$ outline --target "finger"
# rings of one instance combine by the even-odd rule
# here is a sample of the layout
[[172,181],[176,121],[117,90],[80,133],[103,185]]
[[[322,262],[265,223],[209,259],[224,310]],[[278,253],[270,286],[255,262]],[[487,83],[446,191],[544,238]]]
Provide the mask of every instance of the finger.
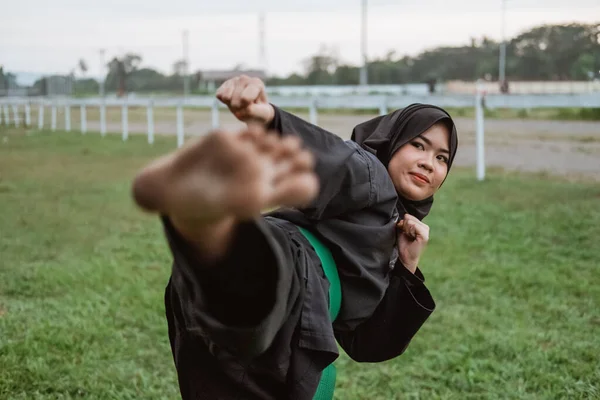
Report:
[[415,239],[416,238],[420,238],[422,241],[427,242],[429,239],[429,228],[427,225],[423,224],[419,224],[415,223],[413,226],[413,231]]
[[304,150],[298,153],[294,159],[294,171],[309,170],[313,170],[315,166],[315,157],[309,150]]
[[270,103],[251,103],[243,109],[245,114],[248,118],[253,119],[262,123],[268,123],[272,117],[272,109]]
[[234,81],[231,79],[223,83],[216,93],[216,96],[219,100],[228,105],[230,103],[234,88]]
[[417,237],[415,225],[412,221],[409,221],[406,225],[406,232],[412,239],[416,239]]
[[403,220],[401,220],[397,225],[397,227],[402,233],[409,234],[408,229],[409,228],[407,222]]
[[415,225],[411,225],[409,231],[411,236],[416,239],[418,237],[417,230],[416,226]]
[[240,95],[240,103],[242,107],[244,107],[252,103],[254,103],[258,100],[262,87],[253,83],[251,83],[244,88]]
[[274,178],[274,184],[277,185],[282,181],[289,178],[290,175],[294,176],[303,173],[309,173],[313,172],[314,164],[314,156],[308,151],[304,150],[292,157],[279,162],[276,165],[276,170]]
[[279,139],[276,133],[268,133],[263,136],[257,143],[259,151],[266,153],[272,153],[278,151],[279,145]]
[[421,221],[417,218],[414,216],[410,214],[406,213],[405,215],[404,213],[404,219],[413,221],[419,223],[421,223]]
[[241,95],[246,86],[247,83],[242,80],[243,79],[236,78],[233,91],[231,97],[231,105],[234,109],[238,109],[241,108]]
[[427,229],[430,227],[417,218],[409,214],[405,214],[405,219],[413,222],[416,224],[421,226]]
[[314,173],[302,173],[298,174],[295,174],[283,180],[275,187],[272,206],[283,206],[300,207],[308,205],[316,196],[318,194],[319,184],[317,177]]
[[243,139],[247,139],[256,142],[260,141],[262,137],[263,137],[267,134],[262,126],[263,125],[250,123],[247,127],[248,128],[241,131],[240,136]]
[[266,92],[264,83],[258,78],[255,78],[253,81],[256,86],[260,88],[260,90],[259,94],[257,98],[258,101],[264,103],[268,103],[268,100]]
[[280,158],[290,157],[297,153],[301,150],[301,140],[296,136],[288,135],[281,139],[279,148],[277,152],[274,156],[275,160],[282,159]]

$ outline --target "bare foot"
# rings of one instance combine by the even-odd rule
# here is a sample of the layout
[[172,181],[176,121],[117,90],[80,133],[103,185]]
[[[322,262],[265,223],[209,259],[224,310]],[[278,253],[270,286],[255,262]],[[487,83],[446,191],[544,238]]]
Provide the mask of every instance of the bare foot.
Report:
[[306,205],[318,194],[318,182],[313,170],[313,159],[310,153],[302,149],[299,139],[290,135],[282,139],[275,133],[266,133],[260,126],[253,126],[236,134],[217,131],[188,144],[175,152],[155,161],[140,172],[133,183],[133,195],[137,204],[148,211],[162,213],[183,221],[192,221],[196,224],[213,224],[228,218],[243,220],[258,216],[264,210],[279,206],[298,207]]

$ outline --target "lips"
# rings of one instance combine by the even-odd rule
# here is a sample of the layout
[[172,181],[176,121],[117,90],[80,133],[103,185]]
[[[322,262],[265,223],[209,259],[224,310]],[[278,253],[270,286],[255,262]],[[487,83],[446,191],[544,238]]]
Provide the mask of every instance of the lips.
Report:
[[412,175],[414,179],[423,183],[430,183],[430,181],[428,177],[424,175],[419,173],[415,173],[411,172],[410,174]]

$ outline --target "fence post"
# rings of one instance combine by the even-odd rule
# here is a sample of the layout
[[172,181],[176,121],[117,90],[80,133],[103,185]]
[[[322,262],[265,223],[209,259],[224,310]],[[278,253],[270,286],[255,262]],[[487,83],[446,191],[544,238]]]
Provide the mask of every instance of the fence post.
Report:
[[10,124],[10,113],[8,104],[4,104],[3,108],[4,110],[4,122],[6,126],[9,126]]
[[3,114],[3,107],[1,103],[0,106],[0,125],[2,125],[4,117]]
[[106,107],[104,99],[101,100],[100,109],[100,130],[101,136],[105,136],[106,134]]
[[220,100],[216,99],[214,101],[211,109],[212,113],[212,128],[215,129],[219,127],[219,112],[218,105],[219,101]]
[[154,141],[154,126],[153,109],[154,103],[152,99],[151,99],[148,104],[147,109],[147,119],[148,139],[148,143],[153,145]]
[[18,104],[13,104],[12,106],[13,114],[14,126],[18,128],[20,124],[20,118],[18,112]]
[[55,102],[54,101],[52,105],[51,116],[51,129],[52,131],[56,131],[57,125],[57,107]]
[[384,115],[388,114],[387,100],[387,96],[383,96],[381,100],[380,106],[379,109],[379,115]]
[[127,98],[124,98],[122,106],[122,110],[121,114],[122,118],[122,140],[125,141],[128,139],[128,113]]
[[43,129],[44,125],[44,111],[45,105],[43,100],[41,100],[38,107],[38,129],[41,130]]
[[310,101],[309,112],[309,120],[311,124],[317,125],[318,121],[317,104],[317,99],[313,97]]
[[177,146],[180,147],[184,144],[184,138],[183,109],[182,104],[180,101],[177,106]]
[[70,113],[71,109],[71,105],[70,100],[66,100],[65,109],[65,130],[68,132],[72,131],[71,130],[71,115]]
[[26,127],[29,127],[31,124],[31,108],[29,103],[28,101],[25,105],[25,123]]
[[476,148],[477,170],[477,178],[479,181],[483,181],[485,177],[484,136],[484,120],[483,99],[484,101],[483,89],[480,81],[477,81],[477,85],[475,102],[476,126]]
[[87,132],[87,118],[86,107],[85,103],[82,103],[80,106],[80,116],[81,122],[80,120],[81,126],[81,133],[84,134]]
[[9,126],[10,122],[10,115],[9,111],[8,104],[5,103],[3,107],[4,115],[4,122],[5,126]]

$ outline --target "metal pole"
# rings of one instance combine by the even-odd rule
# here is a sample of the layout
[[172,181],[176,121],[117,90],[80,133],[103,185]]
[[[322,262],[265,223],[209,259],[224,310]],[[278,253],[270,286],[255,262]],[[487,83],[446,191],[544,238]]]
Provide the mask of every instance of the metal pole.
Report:
[[71,107],[70,102],[67,100],[66,104],[64,108],[65,112],[65,130],[68,132],[72,131],[71,130],[71,114],[70,116]]
[[104,98],[101,98],[100,111],[100,130],[101,136],[105,136],[106,134],[106,107],[105,103]]
[[31,110],[30,105],[31,104],[27,103],[25,105],[25,124],[28,128],[31,124]]
[[220,100],[214,99],[213,104],[211,109],[212,121],[212,126],[213,130],[218,128],[220,124],[219,119],[219,111],[218,107],[219,101]]
[[104,49],[100,49],[100,75],[99,90],[99,94],[101,98],[104,98],[105,94],[105,77],[104,70],[105,72],[104,57],[105,51]]
[[479,80],[477,83],[477,89],[475,101],[476,115],[476,156],[477,174],[477,178],[479,181],[483,181],[485,177],[485,168],[484,145],[484,114],[482,100],[483,102],[483,88]]
[[183,54],[184,68],[183,85],[184,97],[189,97],[189,73],[188,68],[189,64],[188,47],[188,42],[189,34],[188,30],[183,30]]
[[360,85],[368,85],[367,57],[367,0],[362,0],[362,18],[361,41],[361,49],[363,65],[360,71]]
[[52,131],[56,131],[57,123],[57,107],[55,101],[52,105],[51,110],[51,129]]
[[148,139],[148,143],[153,145],[154,141],[154,124],[153,109],[154,105],[153,104],[153,100],[150,100],[147,107],[147,117]]
[[122,113],[122,140],[125,141],[128,139],[128,111],[127,98],[125,97],[123,101],[121,115]]
[[265,31],[265,14],[262,10],[259,14],[259,65],[263,70],[266,75],[267,72],[266,48]]
[[317,99],[313,97],[310,101],[309,110],[309,122],[314,125],[318,125],[318,122]]
[[45,105],[43,101],[43,100],[39,103],[38,114],[38,129],[41,130],[43,129],[44,125],[44,109]]
[[499,81],[501,85],[505,80],[506,56],[506,43],[505,36],[506,4],[506,0],[501,0],[502,4],[501,40],[499,58]]
[[179,147],[183,146],[184,142],[184,129],[183,108],[182,103],[180,102],[177,107],[176,111],[177,125],[176,123],[177,129],[177,147]]
[[387,97],[385,96],[383,96],[380,103],[379,112],[380,115],[386,115],[388,112],[387,101]]
[[80,115],[81,133],[84,134],[87,132],[87,120],[86,105],[81,103],[80,108]]
[[17,127],[18,128],[20,124],[20,119],[19,115],[18,104],[14,104],[12,105],[13,115],[13,120],[15,127]]
[[8,104],[4,104],[3,108],[4,114],[4,122],[5,126],[9,126],[10,122],[10,116]]

